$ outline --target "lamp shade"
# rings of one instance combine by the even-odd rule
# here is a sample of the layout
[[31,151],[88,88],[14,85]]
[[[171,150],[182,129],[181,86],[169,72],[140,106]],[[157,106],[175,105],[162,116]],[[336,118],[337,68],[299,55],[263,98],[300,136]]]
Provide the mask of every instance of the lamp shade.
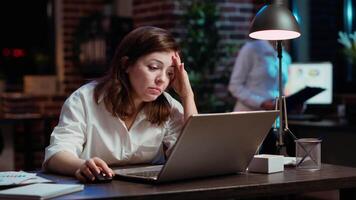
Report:
[[298,24],[296,20],[290,11],[281,3],[272,3],[261,8],[256,15],[251,24],[249,36],[252,38],[264,40],[284,40],[296,38],[300,36],[300,30]]

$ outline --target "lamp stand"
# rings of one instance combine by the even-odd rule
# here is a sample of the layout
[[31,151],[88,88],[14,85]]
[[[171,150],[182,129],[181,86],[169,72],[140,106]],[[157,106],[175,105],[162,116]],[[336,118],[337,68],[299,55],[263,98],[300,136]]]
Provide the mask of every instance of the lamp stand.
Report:
[[294,140],[297,140],[296,136],[292,133],[288,126],[286,99],[284,95],[283,96],[282,73],[282,40],[277,40],[276,44],[277,46],[277,56],[279,61],[278,70],[278,85],[279,95],[276,99],[275,104],[275,109],[280,111],[279,112],[279,126],[277,127],[277,119],[274,125],[274,129],[277,133],[277,129],[278,129],[278,135],[277,148],[279,153],[281,153],[281,149],[285,146],[283,138],[284,133],[287,132],[292,136]]

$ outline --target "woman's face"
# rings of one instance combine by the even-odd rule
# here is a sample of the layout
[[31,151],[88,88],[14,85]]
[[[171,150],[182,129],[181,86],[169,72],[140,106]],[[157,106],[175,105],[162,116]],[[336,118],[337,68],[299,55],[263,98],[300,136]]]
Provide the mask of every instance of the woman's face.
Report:
[[169,52],[155,52],[141,57],[132,65],[128,67],[127,71],[128,75],[133,91],[133,95],[132,96],[136,106],[137,105],[143,102],[148,102],[153,101],[166,90],[170,82],[173,78],[174,74],[174,69],[172,57],[174,56],[174,50]]

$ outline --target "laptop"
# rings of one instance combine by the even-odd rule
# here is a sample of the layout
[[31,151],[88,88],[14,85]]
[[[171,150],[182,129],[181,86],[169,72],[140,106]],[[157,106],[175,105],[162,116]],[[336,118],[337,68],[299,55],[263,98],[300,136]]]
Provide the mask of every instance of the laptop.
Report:
[[248,165],[266,136],[277,116],[280,111],[250,111],[248,112],[234,112],[226,113],[198,114],[191,116],[186,123],[169,157],[164,165],[160,165],[119,169],[114,170],[116,177],[127,180],[140,180],[158,183],[188,179],[220,175],[241,173],[246,171]]

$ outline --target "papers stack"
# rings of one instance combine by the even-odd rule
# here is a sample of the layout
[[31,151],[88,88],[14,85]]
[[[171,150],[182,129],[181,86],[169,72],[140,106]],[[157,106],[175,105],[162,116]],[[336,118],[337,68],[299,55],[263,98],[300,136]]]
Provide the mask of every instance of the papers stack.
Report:
[[22,185],[34,183],[40,183],[51,182],[53,181],[37,176],[36,173],[30,173],[22,171],[6,171],[4,172],[0,172],[0,188],[3,187],[9,187],[18,185]]
[[52,198],[58,196],[83,190],[84,189],[84,185],[78,184],[57,184],[41,183],[37,183],[39,184],[34,184],[8,189],[0,191],[0,199],[28,199],[26,200],[34,199],[39,200]]

